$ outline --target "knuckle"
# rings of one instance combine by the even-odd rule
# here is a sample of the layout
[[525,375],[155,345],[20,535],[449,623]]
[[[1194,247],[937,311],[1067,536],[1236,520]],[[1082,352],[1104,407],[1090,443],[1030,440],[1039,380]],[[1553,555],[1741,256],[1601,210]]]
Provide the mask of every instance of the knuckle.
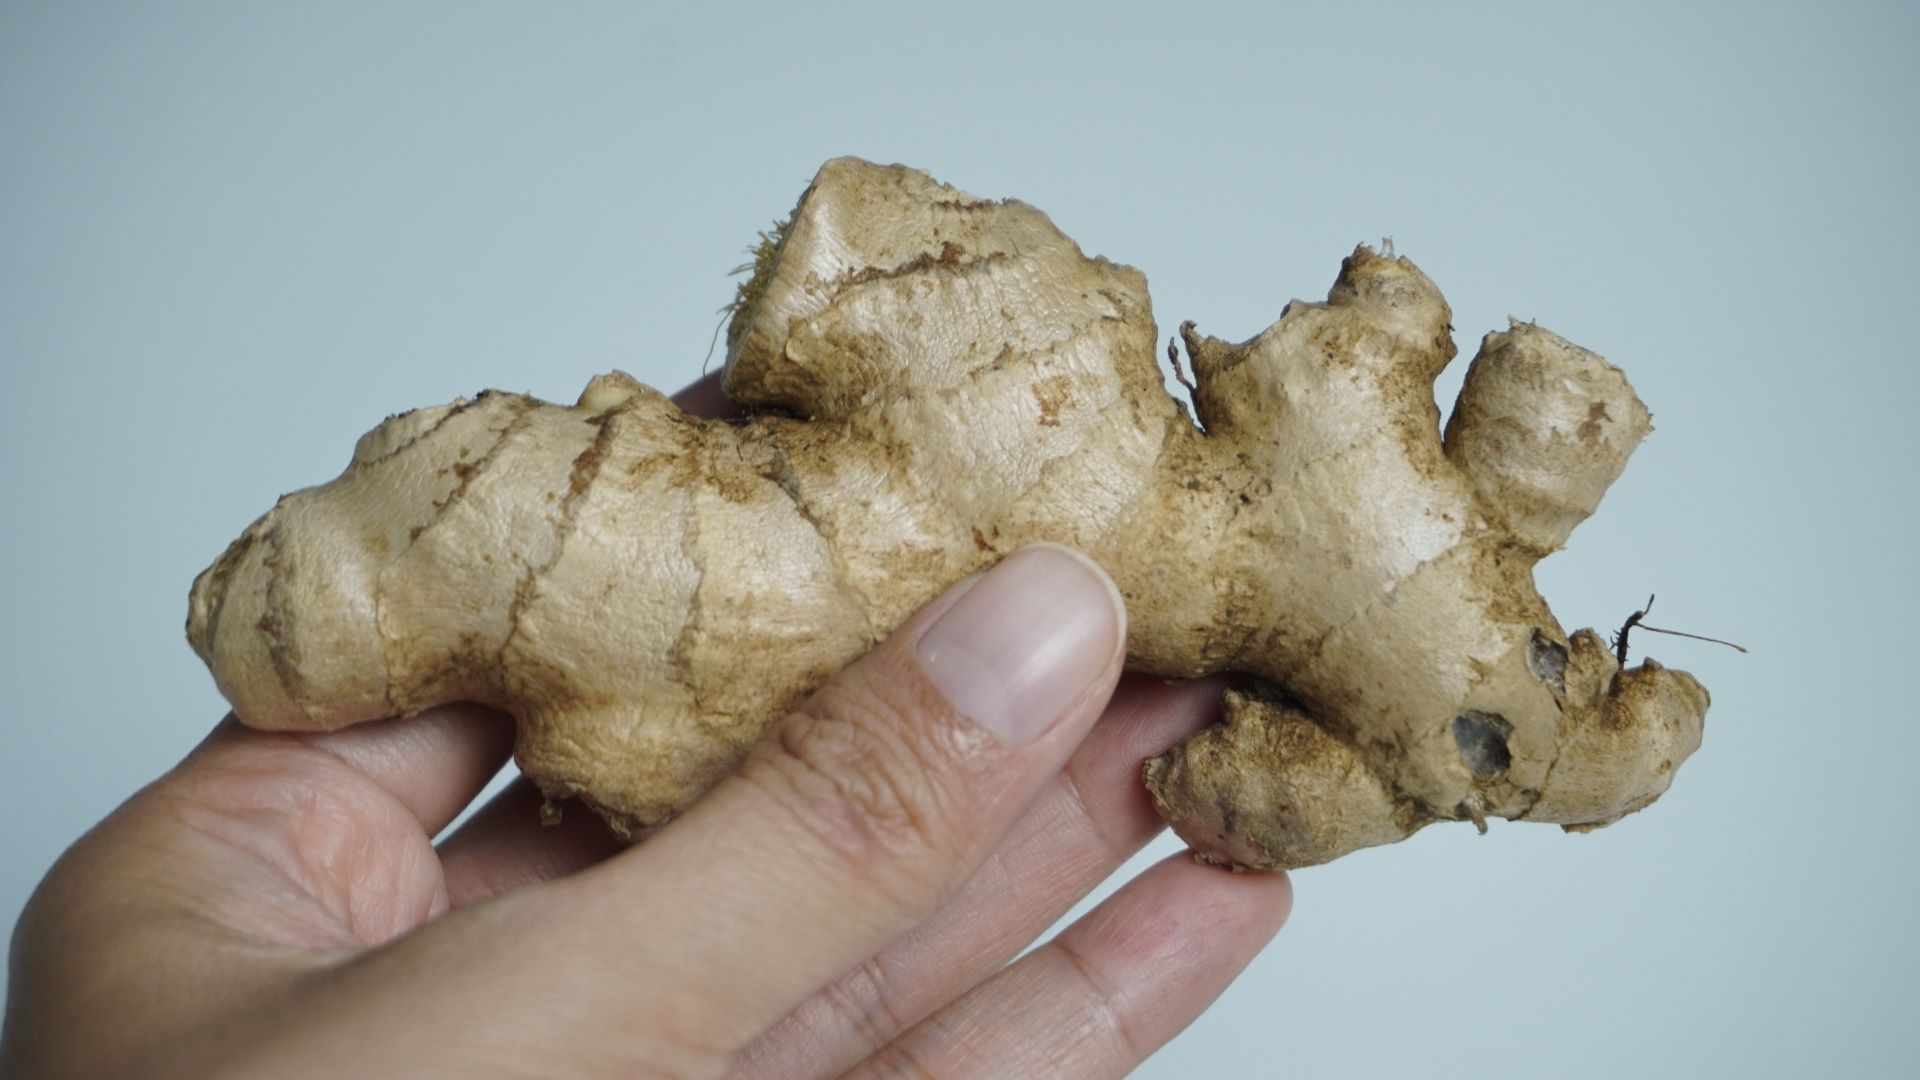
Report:
[[1088,1037],[1100,1039],[1116,1049],[1125,1060],[1136,1063],[1145,1059],[1154,1045],[1137,1031],[1138,1019],[1122,1006],[1122,995],[1104,974],[1100,964],[1066,934],[1052,942],[1053,953],[1080,1002],[1084,1020],[1082,1030]]
[[770,793],[789,816],[827,853],[881,886],[892,872],[905,877],[895,884],[918,891],[933,886],[967,845],[965,806],[969,789],[966,739],[952,736],[953,726],[946,716],[901,700],[855,677],[838,680],[788,715],[749,760],[741,775]]
[[894,978],[888,974],[888,962],[884,952],[863,961],[824,989],[819,999],[832,1015],[840,1042],[849,1038],[867,1051],[883,1046],[909,1027],[912,1018],[901,1015],[896,1006],[897,994]]
[[868,1060],[859,1072],[860,1076],[883,1080],[935,1080],[944,1075],[954,1075],[954,1073],[939,1070],[921,1056],[920,1049],[904,1041],[890,1044]]

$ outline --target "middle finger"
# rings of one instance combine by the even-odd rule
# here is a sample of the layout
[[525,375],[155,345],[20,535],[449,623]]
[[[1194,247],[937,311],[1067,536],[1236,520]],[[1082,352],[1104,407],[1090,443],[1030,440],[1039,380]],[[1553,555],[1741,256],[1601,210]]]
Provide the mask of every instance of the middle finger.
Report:
[[737,1057],[730,1076],[744,1078],[836,1075],[863,1060],[929,1014],[1002,967],[1163,828],[1139,779],[1140,762],[1216,719],[1223,684],[1217,678],[1175,685],[1150,677],[1130,676],[1119,688],[1108,711],[1059,776],[1027,810],[999,847],[949,903],[906,935],[838,979],[783,1018]]

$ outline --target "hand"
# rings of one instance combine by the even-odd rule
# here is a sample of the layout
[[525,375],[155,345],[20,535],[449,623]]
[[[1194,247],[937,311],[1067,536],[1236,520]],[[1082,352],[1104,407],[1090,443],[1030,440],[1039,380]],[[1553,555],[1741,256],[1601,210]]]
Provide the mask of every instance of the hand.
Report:
[[647,842],[623,851],[593,815],[576,809],[553,829],[538,825],[539,794],[521,780],[439,844],[432,843],[509,755],[509,719],[466,705],[325,734],[255,733],[228,720],[186,759],[77,842],[42,883],[17,928],[0,1072],[7,1076],[825,1076],[1102,1076],[1124,1074],[1193,1019],[1281,926],[1291,902],[1285,875],[1231,875],[1178,856],[1151,868],[1048,943],[1007,963],[1159,830],[1137,764],[1211,719],[1220,686],[1120,678],[1125,611],[1103,572],[1066,548],[1030,548],[949,591],[780,723],[737,774]]

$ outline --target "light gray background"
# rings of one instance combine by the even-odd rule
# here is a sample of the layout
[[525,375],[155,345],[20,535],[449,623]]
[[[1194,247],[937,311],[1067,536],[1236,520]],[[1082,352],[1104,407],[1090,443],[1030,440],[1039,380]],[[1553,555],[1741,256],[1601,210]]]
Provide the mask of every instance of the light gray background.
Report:
[[9,921],[61,847],[187,749],[224,709],[180,633],[189,579],[280,492],[336,474],[359,434],[389,412],[497,385],[570,400],[591,374],[617,366],[667,388],[695,377],[745,245],[790,206],[820,161],[843,153],[914,164],[981,196],[1018,196],[1045,209],[1084,246],[1147,271],[1164,334],[1184,318],[1236,340],[1262,329],[1291,297],[1320,297],[1352,244],[1390,234],[1448,293],[1465,350],[1510,314],[1538,320],[1626,366],[1659,425],[1605,505],[1539,576],[1564,623],[1610,627],[1656,590],[1659,623],[1742,640],[1752,655],[1647,635],[1639,649],[1696,673],[1715,693],[1705,746],[1654,809],[1589,837],[1499,822],[1486,839],[1454,826],[1297,875],[1293,923],[1214,1010],[1148,1064],[1143,1075],[1896,1076],[1920,1071],[1912,774],[1920,762],[1920,720],[1912,703],[1914,295],[1920,251],[1920,19],[1913,4],[1252,5],[1175,11],[1175,5],[713,5],[704,13],[576,4],[10,4],[0,8],[0,679],[8,694],[0,768],[0,917]]

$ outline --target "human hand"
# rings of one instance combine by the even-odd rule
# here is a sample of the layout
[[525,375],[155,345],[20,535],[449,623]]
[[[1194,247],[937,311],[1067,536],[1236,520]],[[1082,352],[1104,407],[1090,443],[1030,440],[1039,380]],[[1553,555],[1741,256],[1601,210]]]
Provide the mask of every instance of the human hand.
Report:
[[[539,794],[520,781],[435,847],[434,841],[508,756],[512,726],[505,717],[466,705],[325,734],[261,733],[226,722],[184,761],[75,844],[41,885],[17,929],[0,1072],[8,1076],[615,1075],[786,1077],[825,1075],[1091,1076],[1123,1074],[1195,1018],[1279,927],[1291,903],[1285,875],[1230,875],[1177,856],[1151,868],[1048,943],[1007,963],[1160,828],[1140,785],[1137,764],[1208,721],[1220,687],[1120,678],[1125,614],[1106,576],[1077,553],[1045,547],[1025,550],[945,594],[779,724],[738,773],[645,843],[624,852],[592,815],[573,812],[555,829],[537,825]],[[688,399],[712,407],[710,385]]]

